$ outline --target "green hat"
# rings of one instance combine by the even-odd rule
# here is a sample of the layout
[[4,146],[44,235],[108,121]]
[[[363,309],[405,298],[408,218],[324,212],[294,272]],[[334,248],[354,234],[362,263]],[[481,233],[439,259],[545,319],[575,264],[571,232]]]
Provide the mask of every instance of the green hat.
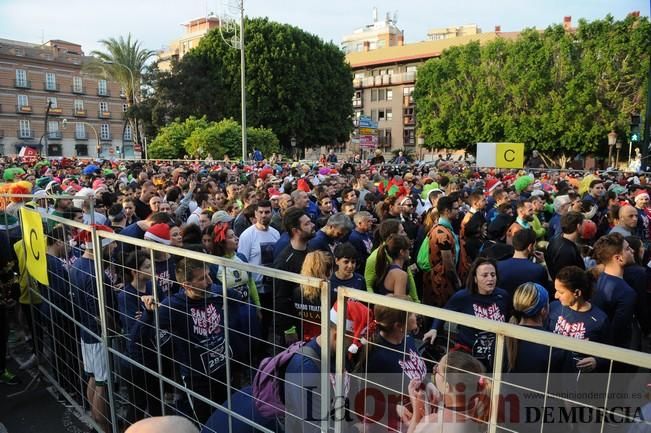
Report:
[[25,174],[25,170],[19,167],[10,167],[5,170],[3,174],[3,178],[4,180],[9,182],[14,181],[16,176],[20,176]]
[[514,186],[517,193],[520,193],[526,189],[529,185],[533,183],[533,178],[529,176],[522,176],[518,178],[517,178],[515,182],[514,181]]
[[36,183],[36,186],[43,189],[52,181],[52,178],[48,176],[44,176],[39,178],[38,178],[35,183]]

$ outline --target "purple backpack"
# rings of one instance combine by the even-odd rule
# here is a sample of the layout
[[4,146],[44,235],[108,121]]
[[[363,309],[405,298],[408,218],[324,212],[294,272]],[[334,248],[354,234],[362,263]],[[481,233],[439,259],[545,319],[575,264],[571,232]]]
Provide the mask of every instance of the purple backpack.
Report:
[[290,345],[287,349],[273,357],[268,357],[262,360],[253,381],[253,395],[255,399],[255,407],[262,417],[268,418],[279,417],[283,417],[285,413],[284,394],[284,378],[286,368],[293,356],[298,352],[313,359],[320,365],[320,357],[312,347],[306,346],[305,342],[300,341]]

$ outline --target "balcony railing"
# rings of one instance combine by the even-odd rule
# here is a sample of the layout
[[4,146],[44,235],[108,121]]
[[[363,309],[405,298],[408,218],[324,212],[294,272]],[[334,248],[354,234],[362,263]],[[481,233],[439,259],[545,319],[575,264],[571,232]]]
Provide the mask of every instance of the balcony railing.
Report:
[[414,99],[413,95],[404,95],[403,98],[403,106],[410,106],[414,104]]
[[62,139],[62,132],[60,131],[52,131],[47,134],[47,138],[51,140],[58,140]]
[[18,113],[27,114],[31,114],[32,112],[32,107],[28,105],[16,105],[16,112]]
[[73,115],[76,117],[87,117],[87,110],[85,109],[74,109],[73,111]]
[[18,88],[22,88],[29,89],[32,87],[31,81],[27,80],[14,80],[14,86]]
[[44,90],[49,91],[56,91],[56,92],[60,91],[60,87],[59,83],[50,83],[44,82]]
[[108,111],[99,111],[98,114],[98,118],[103,119],[107,119],[111,118],[111,113]]
[[76,86],[72,85],[71,88],[71,92],[75,94],[86,94],[85,89],[83,85],[81,86]]
[[27,139],[33,139],[35,135],[35,131],[31,129],[29,130],[23,130],[19,129],[18,131],[17,129],[17,136],[18,138]]
[[353,83],[354,88],[361,88],[363,85],[363,79],[355,79],[354,78]]
[[107,89],[102,89],[98,88],[97,91],[97,95],[100,96],[110,96],[110,91]]
[[361,108],[363,105],[363,103],[361,99],[355,99],[357,100],[353,100],[353,107],[356,108]]
[[58,107],[54,107],[56,108],[50,108],[49,110],[49,114],[52,115],[59,115],[63,114],[63,112],[62,108]]
[[415,116],[411,115],[413,116],[404,116],[403,120],[403,124],[406,125],[413,125],[416,123],[415,118]]
[[75,132],[75,136],[74,134],[75,140],[88,140],[88,136],[85,132],[81,133],[79,132]]
[[112,139],[112,135],[110,134],[100,134],[100,141],[111,141]]

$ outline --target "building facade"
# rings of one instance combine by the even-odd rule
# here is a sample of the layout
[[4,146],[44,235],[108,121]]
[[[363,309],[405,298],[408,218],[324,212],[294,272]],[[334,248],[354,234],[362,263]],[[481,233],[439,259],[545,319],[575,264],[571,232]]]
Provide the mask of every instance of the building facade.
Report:
[[82,72],[82,65],[90,59],[84,55],[80,45],[64,41],[52,40],[42,44],[36,44],[0,39],[0,151],[7,155],[17,154],[22,147],[32,147],[51,157],[63,156],[112,158],[113,157],[134,157],[134,136],[123,115],[127,111],[126,96],[118,83],[92,77]]
[[341,47],[344,53],[364,52],[394,46],[398,46],[403,45],[404,39],[403,31],[397,27],[397,19],[394,14],[393,19],[388,13],[383,21],[378,20],[377,9],[373,8],[373,22],[361,28],[357,29],[352,33],[342,38]]
[[[418,144],[417,129],[417,121],[413,94],[417,78],[418,69],[429,59],[439,57],[444,50],[453,46],[466,44],[472,41],[486,42],[499,37],[515,37],[517,33],[490,32],[467,35],[388,47],[381,49],[358,52],[350,52],[345,56],[354,73],[353,85],[354,89],[353,104],[355,120],[364,115],[369,116],[378,123],[378,148],[384,152],[403,150],[419,155],[422,147]],[[349,153],[361,152],[356,130],[345,150]]]
[[209,16],[191,20],[183,24],[185,29],[185,33],[182,37],[171,42],[170,46],[159,52],[158,66],[160,70],[169,71],[173,61],[178,61],[193,48],[197,46],[202,37],[211,30],[220,26],[220,21],[217,17],[209,15]]

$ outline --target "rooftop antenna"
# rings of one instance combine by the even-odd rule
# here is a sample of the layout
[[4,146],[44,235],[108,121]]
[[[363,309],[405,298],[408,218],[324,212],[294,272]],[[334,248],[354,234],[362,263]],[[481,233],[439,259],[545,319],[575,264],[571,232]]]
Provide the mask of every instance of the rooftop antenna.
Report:
[[378,19],[378,12],[377,7],[373,7],[373,12],[372,14],[374,24]]
[[398,19],[398,11],[396,11],[398,10],[394,11],[393,16],[393,24],[396,25],[397,25]]

